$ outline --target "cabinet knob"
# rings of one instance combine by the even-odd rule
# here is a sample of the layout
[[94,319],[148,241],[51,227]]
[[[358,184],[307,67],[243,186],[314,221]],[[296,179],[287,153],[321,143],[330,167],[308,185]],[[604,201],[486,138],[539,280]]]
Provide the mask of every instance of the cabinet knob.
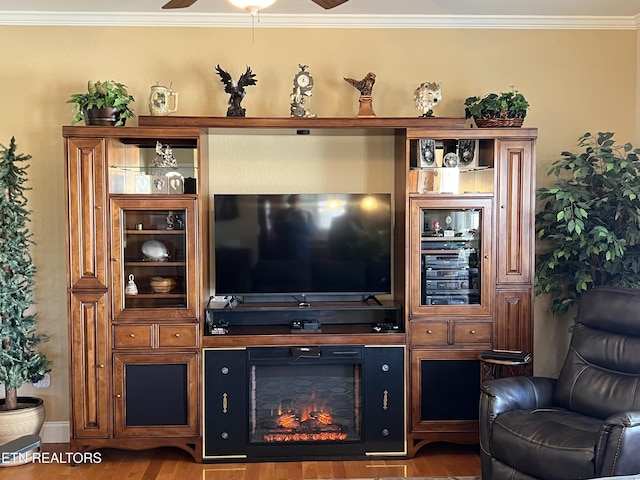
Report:
[[431,334],[434,332],[431,330],[427,330],[426,332],[427,334]]
[[130,336],[132,338],[136,337],[135,336],[135,334],[131,333]]
[[470,330],[470,332],[469,333],[473,335],[477,332],[474,330]]
[[122,397],[121,394],[116,394],[116,398],[121,398]]
[[506,209],[506,205],[503,204],[499,207],[502,209]]
[[390,369],[389,365],[388,364],[384,364],[381,366],[381,370],[384,372],[388,372]]
[[229,368],[225,366],[221,368],[221,372],[223,375],[227,375],[229,372]]
[[97,205],[96,204],[95,209],[100,210],[103,208],[99,205]]
[[180,337],[180,333],[175,333],[175,337],[178,337],[176,338]]
[[389,430],[385,428],[381,432],[382,436],[385,437],[389,436],[390,432]]
[[99,363],[98,368],[103,368],[106,366],[104,364],[100,364]]

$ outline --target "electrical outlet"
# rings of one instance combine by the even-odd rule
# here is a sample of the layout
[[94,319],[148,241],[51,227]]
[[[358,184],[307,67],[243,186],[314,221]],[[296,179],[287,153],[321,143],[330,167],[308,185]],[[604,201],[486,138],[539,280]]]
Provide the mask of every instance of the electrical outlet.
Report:
[[45,373],[42,379],[37,382],[34,382],[33,385],[36,388],[46,388],[50,387],[50,375],[49,373]]

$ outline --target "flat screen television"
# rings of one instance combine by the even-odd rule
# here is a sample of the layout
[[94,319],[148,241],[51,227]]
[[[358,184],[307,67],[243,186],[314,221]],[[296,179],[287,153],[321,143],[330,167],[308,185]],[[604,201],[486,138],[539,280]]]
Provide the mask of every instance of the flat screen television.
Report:
[[392,210],[390,194],[357,194],[353,193],[331,194],[294,194],[214,194],[215,291],[217,295],[247,296],[256,295],[370,295],[391,293]]

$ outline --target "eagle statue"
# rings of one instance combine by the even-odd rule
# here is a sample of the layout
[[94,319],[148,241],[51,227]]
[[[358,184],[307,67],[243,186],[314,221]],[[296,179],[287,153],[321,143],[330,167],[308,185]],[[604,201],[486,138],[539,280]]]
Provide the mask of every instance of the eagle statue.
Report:
[[372,98],[372,93],[376,78],[376,74],[370,72],[361,80],[356,80],[351,78],[343,77],[345,81],[357,89],[360,93],[359,103],[360,105],[357,117],[361,118],[368,117],[374,117],[376,116],[372,106],[373,99]]
[[228,103],[227,117],[245,117],[246,109],[241,106],[241,102],[245,95],[245,87],[249,86],[256,85],[257,81],[249,66],[236,82],[234,82],[230,74],[221,68],[219,64],[218,64],[215,69],[225,87],[225,92],[230,95]]
[[356,80],[351,78],[343,77],[346,82],[353,86],[359,91],[361,96],[371,96],[372,94],[374,83],[375,85],[376,75],[370,71],[362,80]]

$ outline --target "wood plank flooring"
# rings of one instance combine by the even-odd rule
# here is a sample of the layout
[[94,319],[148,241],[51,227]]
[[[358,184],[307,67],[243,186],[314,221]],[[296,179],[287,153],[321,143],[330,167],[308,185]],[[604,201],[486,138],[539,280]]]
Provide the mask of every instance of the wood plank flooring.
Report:
[[73,466],[68,463],[62,463],[69,455],[69,447],[65,444],[43,444],[43,452],[49,452],[49,457],[42,455],[42,459],[57,457],[53,463],[35,463],[12,467],[0,468],[0,479],[23,480],[65,480],[69,479],[90,480],[278,480],[327,479],[369,479],[387,477],[451,476],[480,475],[480,461],[477,446],[444,444],[433,444],[424,446],[413,459],[385,459],[285,462],[198,464],[188,454],[178,449],[168,448],[140,451],[105,449],[100,451],[101,463]]

